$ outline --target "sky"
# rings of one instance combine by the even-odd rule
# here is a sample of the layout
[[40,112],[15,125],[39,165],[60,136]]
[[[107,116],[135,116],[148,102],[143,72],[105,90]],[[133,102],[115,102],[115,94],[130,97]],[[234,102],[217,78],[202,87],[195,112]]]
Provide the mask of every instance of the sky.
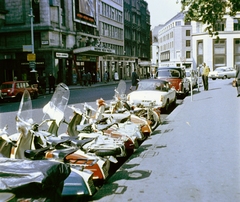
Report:
[[[181,3],[176,4],[176,0],[145,0],[148,4],[148,8],[150,12],[150,17],[151,29],[160,24],[164,24],[170,19],[176,15],[177,13],[181,11]],[[180,2],[180,0],[178,1]]]

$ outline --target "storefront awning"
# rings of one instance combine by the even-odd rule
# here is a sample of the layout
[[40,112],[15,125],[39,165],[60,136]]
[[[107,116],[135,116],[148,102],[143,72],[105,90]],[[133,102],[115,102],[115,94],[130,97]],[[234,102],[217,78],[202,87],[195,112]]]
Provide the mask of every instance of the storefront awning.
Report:
[[75,54],[81,54],[95,56],[100,56],[112,54],[115,54],[115,50],[113,49],[99,47],[91,46],[87,46],[89,47],[85,47],[74,49],[73,52]]

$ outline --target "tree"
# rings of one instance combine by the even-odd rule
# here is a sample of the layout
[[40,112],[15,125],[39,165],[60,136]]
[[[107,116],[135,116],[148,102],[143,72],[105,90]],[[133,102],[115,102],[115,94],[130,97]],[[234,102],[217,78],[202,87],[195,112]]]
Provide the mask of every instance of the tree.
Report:
[[218,35],[218,32],[214,30],[214,25],[219,21],[223,20],[224,15],[226,15],[235,16],[237,11],[240,11],[240,0],[181,0],[182,8],[183,11],[186,11],[185,20],[186,21],[193,21],[202,22],[202,23],[207,25],[206,30],[211,36],[216,35]]

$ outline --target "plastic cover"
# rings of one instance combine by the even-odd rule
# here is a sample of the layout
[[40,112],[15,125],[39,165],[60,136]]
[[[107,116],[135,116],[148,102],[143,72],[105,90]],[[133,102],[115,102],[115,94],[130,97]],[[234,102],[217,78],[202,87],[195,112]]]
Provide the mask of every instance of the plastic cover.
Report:
[[39,198],[44,197],[49,199],[52,201],[57,201],[60,199],[63,188],[64,181],[69,175],[71,171],[69,165],[54,161],[44,160],[34,160],[36,161],[19,159],[0,158],[0,192],[12,192],[18,197],[16,198],[23,197]]

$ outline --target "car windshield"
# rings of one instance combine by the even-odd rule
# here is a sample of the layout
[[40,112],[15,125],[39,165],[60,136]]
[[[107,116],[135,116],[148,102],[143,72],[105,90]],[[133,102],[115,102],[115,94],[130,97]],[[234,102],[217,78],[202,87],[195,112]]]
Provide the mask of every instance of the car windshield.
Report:
[[158,70],[158,74],[157,77],[160,78],[172,77],[173,78],[180,78],[181,76],[181,75],[179,71],[180,70],[174,69],[164,69],[162,70]]
[[12,88],[12,84],[2,84],[2,87],[0,88],[5,89]]
[[137,91],[148,90],[155,90],[164,91],[168,91],[169,89],[169,87],[168,83],[154,82],[139,82],[138,85]]

